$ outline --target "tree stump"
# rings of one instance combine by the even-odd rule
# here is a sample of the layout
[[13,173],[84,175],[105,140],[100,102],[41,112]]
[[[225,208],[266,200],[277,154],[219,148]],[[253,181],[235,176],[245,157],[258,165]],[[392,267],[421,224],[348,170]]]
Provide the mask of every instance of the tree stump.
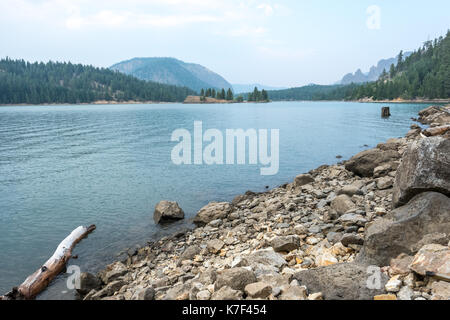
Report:
[[385,118],[390,117],[391,115],[390,111],[390,107],[383,107],[382,110],[382,117]]

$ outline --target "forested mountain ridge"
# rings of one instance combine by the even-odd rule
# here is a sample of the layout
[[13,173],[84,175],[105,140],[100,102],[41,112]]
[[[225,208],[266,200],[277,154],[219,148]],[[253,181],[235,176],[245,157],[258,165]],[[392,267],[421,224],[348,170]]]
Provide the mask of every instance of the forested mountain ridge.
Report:
[[404,59],[402,52],[399,54],[397,65],[391,65],[390,69],[385,71],[376,82],[366,84],[356,88],[347,99],[359,99],[370,98],[374,100],[393,99],[415,99],[419,98],[426,99],[450,99],[450,30],[445,37],[441,37],[432,41],[426,41],[423,46]]
[[12,60],[8,58],[0,60],[0,104],[30,104],[53,103],[91,103],[97,101],[115,101],[119,102],[128,101],[148,101],[171,102],[183,101],[188,95],[194,93],[191,89],[140,80],[130,76],[107,69],[78,64],[53,62],[43,63],[30,63],[23,60]]
[[110,67],[110,69],[134,76],[140,79],[161,83],[187,87],[198,92],[203,88],[213,88],[218,89],[225,88],[225,90],[233,87],[223,77],[204,67],[198,64],[186,63],[180,60],[173,58],[155,57],[153,58],[136,58],[118,63]]
[[397,63],[392,63],[389,69],[384,70],[377,81],[360,84],[353,83],[346,85],[313,85],[283,90],[269,91],[270,99],[275,100],[390,100],[396,99],[413,100],[450,99],[450,30],[445,37],[441,37],[433,41],[428,41],[421,47],[405,58],[402,51],[397,58]]

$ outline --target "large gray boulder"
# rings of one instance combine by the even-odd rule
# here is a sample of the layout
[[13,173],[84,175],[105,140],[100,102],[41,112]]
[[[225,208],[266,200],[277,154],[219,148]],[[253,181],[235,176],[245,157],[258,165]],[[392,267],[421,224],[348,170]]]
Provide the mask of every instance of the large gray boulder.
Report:
[[184,214],[183,210],[179,207],[178,203],[173,201],[169,201],[163,200],[165,201],[160,201],[156,206],[154,212],[154,219],[155,223],[167,222],[184,219]]
[[384,217],[376,220],[367,228],[366,232],[364,245],[356,260],[360,262],[384,266],[389,265],[391,259],[396,258],[399,254],[404,253],[410,255],[415,254],[418,249],[418,243],[430,234],[441,233],[447,233],[450,229],[450,198],[440,193],[432,192],[420,193],[415,197],[406,205],[394,210]]
[[374,169],[382,165],[398,159],[400,158],[400,154],[395,150],[390,149],[382,150],[378,148],[373,148],[359,153],[346,162],[345,167],[347,170],[352,172],[359,176],[368,177],[372,177],[374,173]]
[[257,282],[257,279],[253,271],[243,268],[233,268],[231,269],[227,269],[221,272],[217,277],[214,287],[216,291],[225,286],[229,287],[234,290],[244,291],[245,287],[249,284]]
[[374,296],[384,293],[384,287],[388,280],[387,276],[380,272],[378,273],[380,282],[370,286],[370,277],[374,275],[373,270],[366,266],[353,263],[344,263],[302,271],[294,274],[294,278],[298,281],[300,285],[307,287],[309,292],[322,292],[324,300],[373,300]]
[[415,141],[411,144],[405,153],[396,174],[393,193],[393,207],[395,208],[405,204],[414,196],[425,191],[436,191],[450,196],[450,139],[446,139],[441,137],[431,137]]
[[230,204],[226,202],[212,202],[205,206],[199,211],[194,219],[194,223],[200,225],[205,225],[214,220],[226,218],[230,212],[231,212],[232,208]]

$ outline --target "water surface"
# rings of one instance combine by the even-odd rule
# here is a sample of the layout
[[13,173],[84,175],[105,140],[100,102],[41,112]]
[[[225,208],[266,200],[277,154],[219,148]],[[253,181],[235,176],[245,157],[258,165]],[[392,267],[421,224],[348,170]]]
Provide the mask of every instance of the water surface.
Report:
[[[160,227],[153,224],[152,215],[155,204],[162,199],[177,200],[189,219],[204,205],[211,201],[230,201],[236,195],[248,190],[263,191],[265,186],[275,187],[293,179],[297,175],[323,164],[337,163],[337,154],[347,158],[392,137],[401,137],[409,130],[412,120],[425,105],[411,104],[390,104],[392,117],[385,119],[380,118],[382,105],[376,104],[332,102],[276,102],[268,104],[198,105],[168,104],[158,105],[56,106],[0,107],[0,292],[5,292],[19,284],[51,256],[58,243],[79,225],[97,224],[97,230],[78,245],[74,252],[80,257],[70,263],[80,265],[83,271],[95,272],[115,258],[116,254],[124,249],[171,232],[174,227]],[[192,132],[194,121],[202,121],[204,130],[209,128],[226,129],[280,129],[280,170],[276,176],[260,176],[259,165],[175,166],[169,157],[175,143],[170,141],[171,133],[177,128],[185,128]],[[72,299],[74,294],[65,288],[66,275],[62,275],[40,298]],[[175,227],[181,227],[189,222],[179,222]]]

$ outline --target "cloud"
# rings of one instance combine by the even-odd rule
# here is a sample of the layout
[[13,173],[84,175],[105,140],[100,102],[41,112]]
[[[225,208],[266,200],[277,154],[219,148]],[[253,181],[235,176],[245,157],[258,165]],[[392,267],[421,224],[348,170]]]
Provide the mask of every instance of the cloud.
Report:
[[257,7],[257,8],[263,10],[265,15],[268,16],[272,16],[274,12],[274,9],[271,5],[267,4],[262,4],[258,6]]

